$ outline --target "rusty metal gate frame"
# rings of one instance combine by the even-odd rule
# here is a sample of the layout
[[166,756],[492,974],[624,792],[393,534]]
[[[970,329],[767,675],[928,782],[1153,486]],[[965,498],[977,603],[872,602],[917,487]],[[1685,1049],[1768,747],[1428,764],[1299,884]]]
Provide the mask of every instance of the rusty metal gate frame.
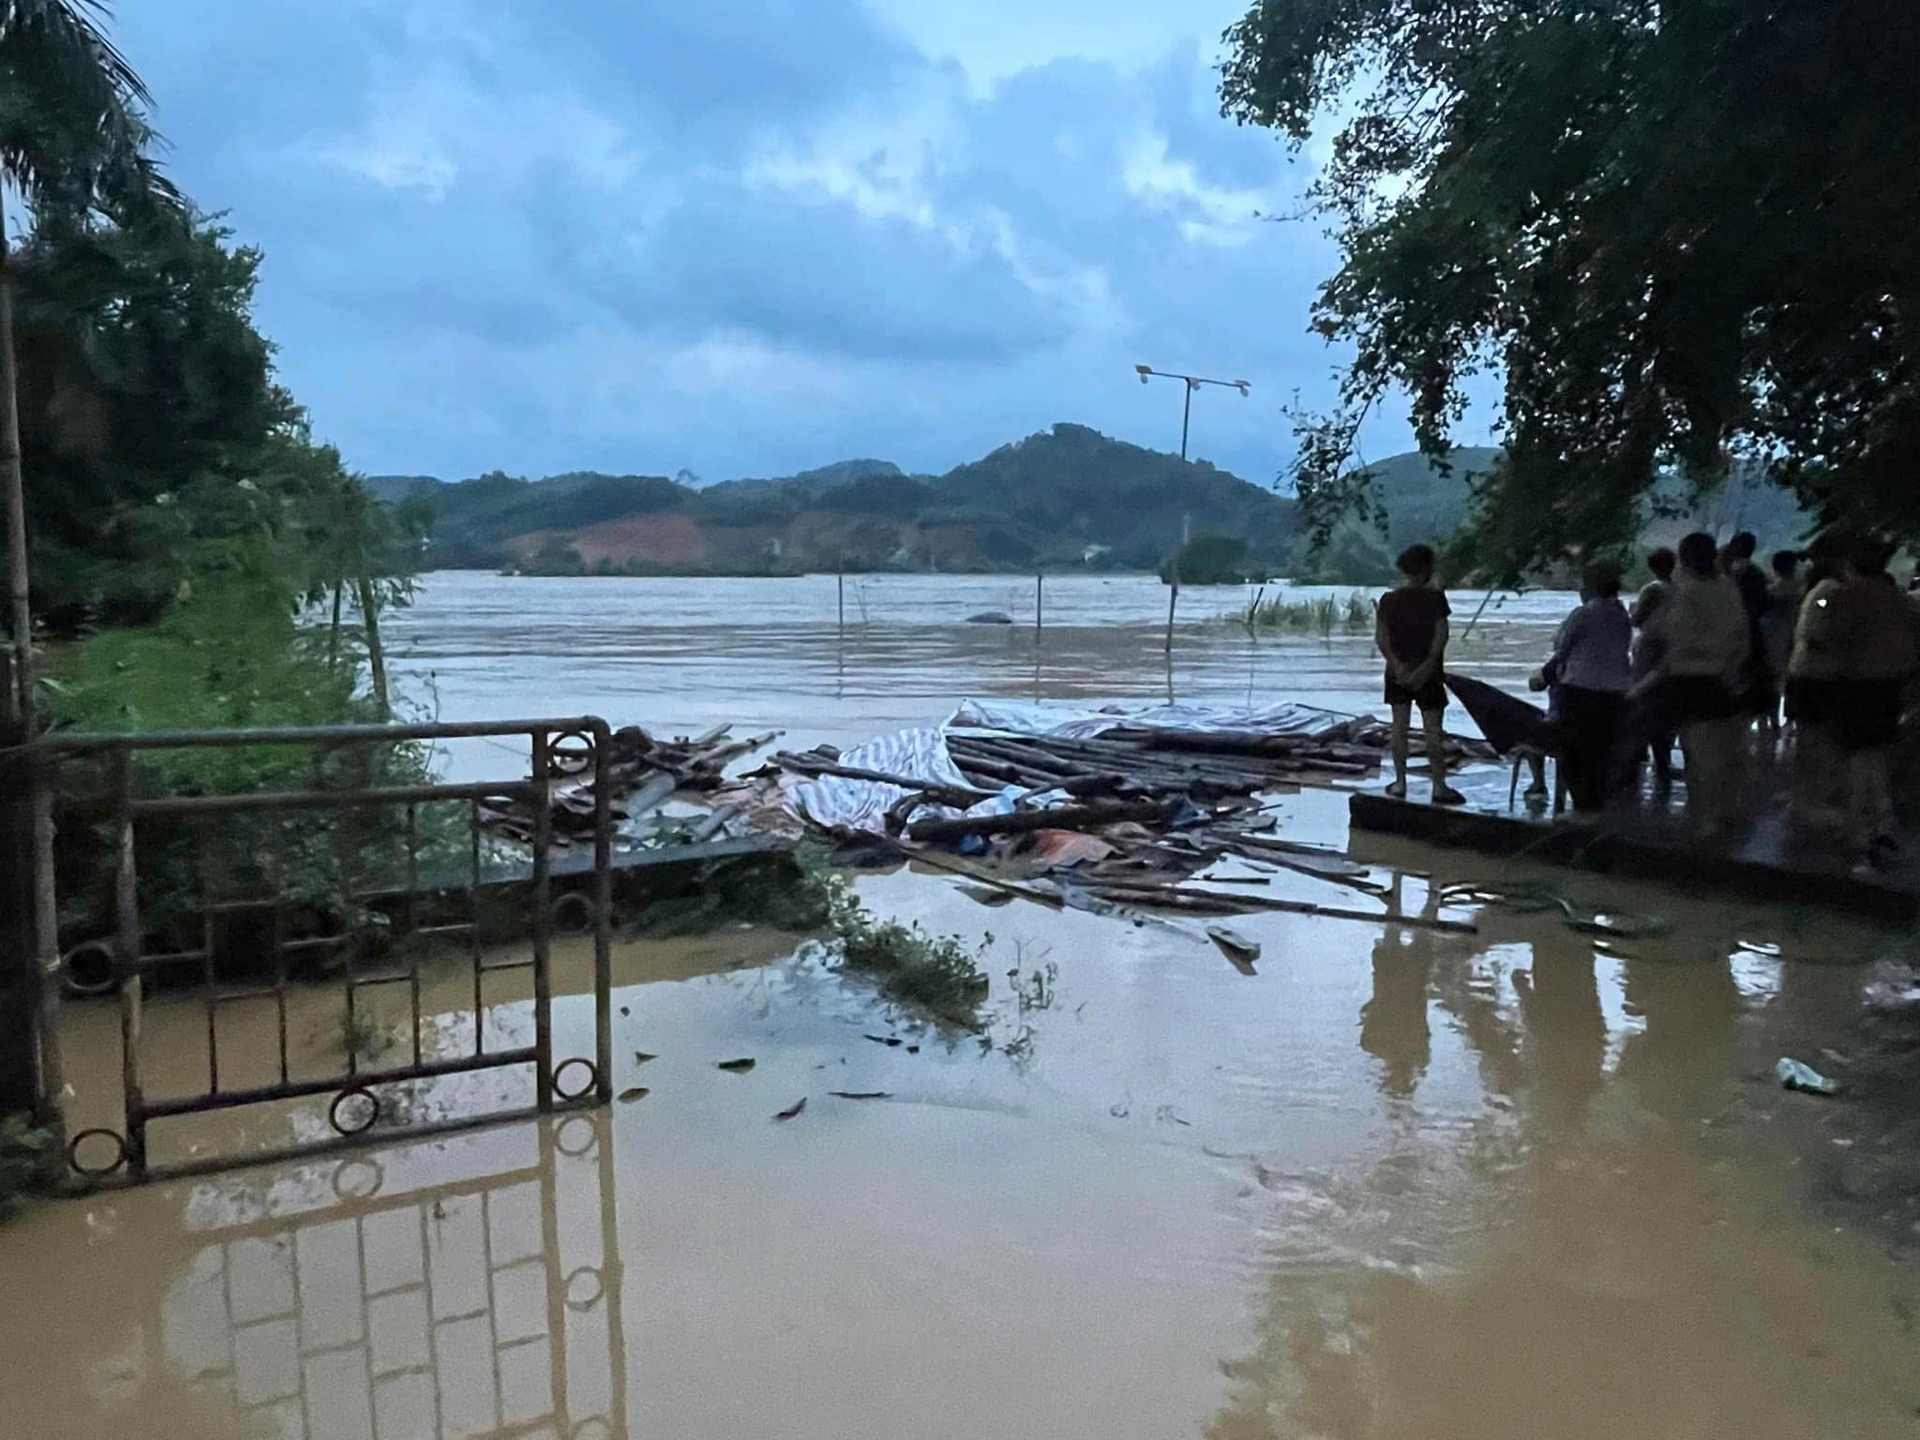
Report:
[[[549,720],[50,736],[0,757],[33,763],[36,870],[34,924],[38,1014],[34,1016],[42,1116],[62,1144],[71,1182],[95,1185],[205,1172],[468,1128],[611,1101],[613,1081],[611,1025],[612,811],[607,723],[596,716]],[[261,904],[275,913],[269,982],[224,988],[215,978],[211,917],[204,894],[202,946],[178,952],[147,954],[138,898],[137,826],[145,816],[219,816],[243,812],[320,812],[407,806],[409,877],[418,881],[415,814],[422,803],[466,801],[472,834],[467,921],[414,930],[413,934],[466,935],[476,1003],[474,1053],[431,1060],[421,1054],[420,959],[417,949],[396,972],[357,977],[349,957],[344,982],[349,1027],[357,989],[402,982],[410,987],[411,1043],[407,1062],[368,1070],[349,1043],[345,1073],[296,1081],[288,1068],[287,1007],[289,954],[323,945],[352,946],[354,935],[289,940],[281,927],[279,898]],[[510,782],[401,785],[145,798],[134,794],[134,758],[145,751],[303,745],[322,752],[402,742],[510,738],[529,742],[530,778]],[[552,787],[556,779],[588,772],[594,774],[593,875],[589,912],[594,940],[595,1057],[553,1063],[551,1002],[552,868]],[[114,904],[112,938],[62,950],[52,856],[63,761],[104,756],[113,764]],[[532,808],[532,959],[488,965],[481,960],[478,931],[480,801],[522,799]],[[328,1117],[338,1134],[319,1141],[160,1165],[149,1164],[146,1129],[153,1120],[331,1094]],[[65,1088],[57,1035],[63,992],[100,996],[118,991],[126,1133],[96,1127],[68,1134],[62,1102]],[[149,1098],[140,1061],[145,974],[157,966],[201,965],[198,993],[208,1021],[208,1084],[205,1094]],[[366,1134],[380,1115],[371,1086],[533,1064],[536,1102],[533,1108],[456,1117]],[[220,1005],[243,999],[273,999],[279,1027],[279,1081],[224,1091],[219,1083],[217,1017]],[[486,1051],[481,986],[485,973],[532,968],[535,1042],[505,1050]],[[106,980],[87,982],[77,964],[89,957],[110,963]],[[343,1124],[342,1111],[355,1096],[366,1100],[364,1121]],[[81,1146],[113,1147],[108,1163],[82,1163]],[[569,1087],[561,1081],[576,1066],[588,1070],[583,1082]]]

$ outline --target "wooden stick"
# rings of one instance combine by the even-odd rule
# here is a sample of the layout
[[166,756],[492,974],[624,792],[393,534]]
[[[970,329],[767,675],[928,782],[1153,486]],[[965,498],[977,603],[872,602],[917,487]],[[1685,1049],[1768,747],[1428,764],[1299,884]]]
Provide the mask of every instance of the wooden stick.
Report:
[[1084,830],[1107,824],[1126,822],[1154,823],[1166,820],[1170,807],[1162,802],[1112,802],[982,816],[921,820],[908,825],[907,836],[918,842],[937,842],[974,836],[1023,833],[1046,829]]
[[991,875],[938,852],[924,850],[899,844],[898,850],[909,862],[924,864],[990,888],[1058,910],[1065,907],[1066,902],[1058,895]]
[[1406,926],[1453,934],[1478,935],[1478,926],[1472,923],[1390,911],[1370,912],[1262,896],[1183,890],[1177,887],[1097,886],[1089,884],[1098,893],[1149,903],[1161,900],[1201,900],[1257,910]]

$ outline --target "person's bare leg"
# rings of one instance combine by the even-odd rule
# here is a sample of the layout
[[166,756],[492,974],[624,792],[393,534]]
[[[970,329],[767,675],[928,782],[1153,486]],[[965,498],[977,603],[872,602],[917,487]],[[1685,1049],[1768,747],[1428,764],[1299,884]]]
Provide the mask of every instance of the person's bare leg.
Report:
[[1717,770],[1707,723],[1696,722],[1680,728],[1677,738],[1682,752],[1686,787],[1685,813],[1690,824],[1701,829],[1709,828]]
[[1856,751],[1847,757],[1853,843],[1864,853],[1871,853],[1876,845],[1887,845],[1893,841],[1896,822],[1891,797],[1891,752],[1883,747]]
[[1738,807],[1736,756],[1732,753],[1744,740],[1738,722],[1710,720],[1695,723],[1682,731],[1681,738],[1686,767],[1688,819],[1705,835],[1716,840],[1729,829]]
[[1447,784],[1447,760],[1443,709],[1422,710],[1422,718],[1432,789],[1432,800],[1438,804],[1462,804],[1465,798]]
[[1392,706],[1391,749],[1394,779],[1388,793],[1397,798],[1404,798],[1406,794],[1410,744],[1411,704],[1397,703]]

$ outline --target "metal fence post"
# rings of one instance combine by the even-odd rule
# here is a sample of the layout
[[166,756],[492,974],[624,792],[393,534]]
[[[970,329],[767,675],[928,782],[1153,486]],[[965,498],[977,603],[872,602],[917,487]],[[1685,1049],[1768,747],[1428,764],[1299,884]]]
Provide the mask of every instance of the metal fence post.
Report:
[[34,1007],[32,1025],[38,1084],[38,1122],[64,1146],[68,1140],[65,1121],[65,1078],[58,1037],[62,974],[56,877],[54,868],[56,761],[49,759],[33,764],[31,777],[34,964],[34,979],[29,998]]
[[603,1104],[612,1102],[614,1085],[611,1000],[612,877],[611,870],[613,832],[610,728],[601,720],[592,731],[595,794],[594,957],[595,1042],[598,1101]]
[[532,783],[530,793],[534,810],[532,872],[532,903],[534,911],[533,951],[537,1106],[542,1112],[551,1110],[554,1100],[551,999],[550,895],[551,889],[551,736],[546,730],[534,731],[531,742]]
[[122,1039],[122,1071],[126,1134],[126,1159],[131,1177],[138,1181],[146,1177],[146,1118],[140,1059],[143,1024],[142,928],[137,897],[136,838],[133,810],[133,763],[131,753],[122,749],[114,756],[117,848],[115,871],[116,962],[120,978],[119,986]]

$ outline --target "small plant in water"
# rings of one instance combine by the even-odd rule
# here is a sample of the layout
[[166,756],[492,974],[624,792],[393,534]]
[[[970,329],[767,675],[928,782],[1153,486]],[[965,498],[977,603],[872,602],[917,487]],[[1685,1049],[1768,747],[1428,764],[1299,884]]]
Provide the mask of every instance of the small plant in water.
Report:
[[1351,632],[1369,629],[1374,621],[1374,602],[1364,594],[1353,591],[1343,603],[1330,596],[1290,601],[1282,595],[1266,600],[1262,591],[1249,605],[1240,621],[1250,632],[1275,631],[1289,633],[1319,634],[1323,638],[1330,638],[1337,628]]
[[360,1064],[376,1061],[386,1055],[400,1040],[398,1028],[381,1021],[363,1009],[341,1014],[336,1038],[340,1050]]
[[956,936],[932,936],[918,925],[876,920],[850,893],[842,891],[834,899],[831,922],[845,970],[872,978],[886,996],[943,1022],[974,1030],[980,1026],[979,1008],[989,992],[989,981],[972,954]]
[[24,1115],[12,1115],[0,1120],[0,1219],[8,1218],[17,1211],[24,1195],[38,1184],[52,1138],[44,1131],[34,1127]]

